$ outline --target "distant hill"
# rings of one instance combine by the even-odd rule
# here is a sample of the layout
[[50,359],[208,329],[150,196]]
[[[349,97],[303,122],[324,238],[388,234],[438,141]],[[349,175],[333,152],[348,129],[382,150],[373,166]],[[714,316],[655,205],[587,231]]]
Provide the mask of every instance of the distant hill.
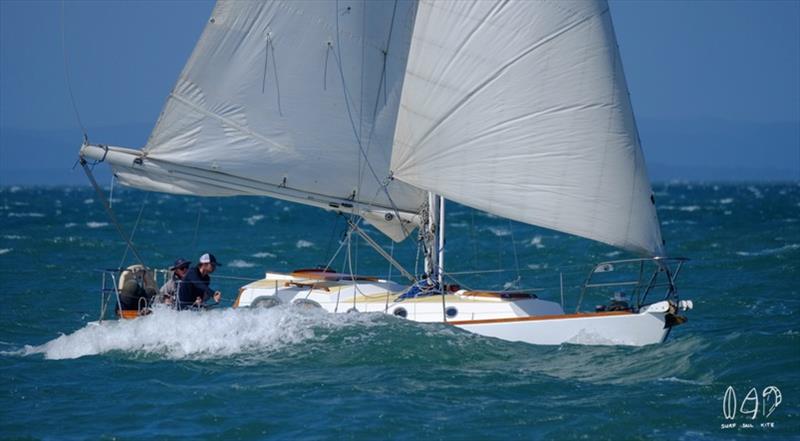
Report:
[[[745,123],[717,120],[665,120],[643,119],[638,122],[651,180],[656,181],[686,180],[695,181],[773,181],[800,180],[800,123]],[[81,140],[81,133],[76,130],[63,130],[40,131],[0,128],[0,185],[86,185],[87,179],[79,168],[73,170]],[[142,123],[90,129],[91,141],[138,148],[144,145],[152,128],[151,124]],[[108,182],[110,175],[107,167],[97,167],[97,179],[102,183]]]
[[680,180],[701,181],[771,181],[800,180],[800,122],[790,123],[747,123],[719,120],[661,120],[643,119],[638,121],[644,152],[652,181]]

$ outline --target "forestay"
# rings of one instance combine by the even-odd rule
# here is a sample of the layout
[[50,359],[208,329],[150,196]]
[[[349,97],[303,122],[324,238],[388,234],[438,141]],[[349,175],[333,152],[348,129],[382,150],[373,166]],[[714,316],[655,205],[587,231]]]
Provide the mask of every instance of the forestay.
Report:
[[[107,158],[122,183],[150,190],[209,196],[250,194],[274,196],[318,206],[371,212],[366,218],[395,240],[402,239],[413,227],[400,229],[396,214],[410,221],[423,203],[423,192],[401,182],[388,180],[390,154],[416,7],[416,2],[341,2],[291,0],[266,2],[219,1],[201,37],[169,97],[142,154],[123,149],[113,149]],[[95,157],[104,153],[90,147],[83,150]]]
[[501,216],[593,239],[642,254],[663,255],[662,239],[609,12],[606,1],[522,1],[444,2],[425,0],[419,3],[399,112],[391,164],[395,178],[456,201]]

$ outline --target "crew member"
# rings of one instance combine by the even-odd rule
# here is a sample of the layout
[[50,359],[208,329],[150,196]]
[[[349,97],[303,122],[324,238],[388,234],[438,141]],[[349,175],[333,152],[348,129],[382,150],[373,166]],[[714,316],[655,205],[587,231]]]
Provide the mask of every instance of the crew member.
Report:
[[168,281],[159,289],[159,295],[156,302],[164,304],[171,305],[175,304],[176,296],[178,291],[178,287],[188,271],[191,262],[181,258],[179,258],[175,261],[173,266],[169,268],[172,274]]
[[217,266],[221,266],[213,254],[205,253],[198,259],[198,265],[189,269],[181,282],[178,290],[179,304],[179,309],[183,309],[189,307],[203,307],[206,301],[212,298],[218,304],[221,298],[221,292],[210,289],[210,274],[213,273]]

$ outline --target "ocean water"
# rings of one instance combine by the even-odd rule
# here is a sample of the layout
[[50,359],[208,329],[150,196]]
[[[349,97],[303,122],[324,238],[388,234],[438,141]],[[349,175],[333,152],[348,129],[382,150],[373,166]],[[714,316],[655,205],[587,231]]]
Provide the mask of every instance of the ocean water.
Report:
[[[90,188],[0,188],[0,367],[0,439],[428,439],[800,439],[800,184],[733,185],[661,184],[654,187],[669,254],[692,258],[678,278],[681,297],[695,301],[687,323],[674,329],[666,343],[638,348],[606,346],[536,346],[482,337],[440,324],[420,324],[375,314],[333,315],[291,308],[260,310],[218,308],[201,314],[160,310],[145,319],[89,325],[99,315],[101,269],[134,263]],[[113,207],[148,265],[166,267],[178,256],[192,260],[208,249],[226,264],[211,277],[229,306],[240,286],[269,270],[284,271],[327,264],[339,246],[345,222],[335,214],[263,198],[206,199],[152,194],[116,188]],[[559,300],[559,276],[564,276],[566,305],[575,305],[578,286],[593,262],[631,257],[601,244],[509,221],[453,204],[448,206],[447,264],[450,272],[493,271],[455,276],[466,286],[499,289],[517,287],[541,289],[540,297]],[[351,255],[356,273],[398,278],[373,251],[353,241]],[[393,246],[376,234],[379,241],[410,269],[420,265],[413,240]],[[343,251],[333,261],[334,269],[346,269]]]

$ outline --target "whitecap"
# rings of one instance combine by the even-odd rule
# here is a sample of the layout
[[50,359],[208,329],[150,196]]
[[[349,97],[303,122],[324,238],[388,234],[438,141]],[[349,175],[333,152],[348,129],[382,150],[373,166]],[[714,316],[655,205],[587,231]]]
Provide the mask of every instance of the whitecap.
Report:
[[5,249],[0,249],[0,255],[6,254],[13,250],[13,248],[3,248]]
[[94,203],[94,200],[92,198],[88,198],[83,201],[84,204],[90,204]]
[[724,205],[733,203],[734,199],[732,198],[723,198],[725,199],[720,199],[719,202],[720,204]]
[[759,189],[754,186],[748,186],[747,189],[748,190],[753,194],[755,198],[760,199],[764,198],[763,197],[763,194]]
[[22,213],[18,213],[12,212],[13,213],[8,213],[8,217],[24,217],[41,218],[45,216],[44,214],[35,212]]
[[264,215],[260,214],[258,214],[242,219],[250,225],[253,226],[259,221],[263,219],[264,219]]
[[251,257],[262,258],[273,258],[278,257],[274,254],[269,252],[259,252],[251,255],[253,256]]
[[550,266],[546,263],[542,264],[529,264],[528,263],[527,268],[536,270],[541,269],[546,269]]
[[240,259],[236,259],[228,263],[227,266],[235,268],[250,268],[256,266],[254,263],[251,263]]
[[315,245],[313,244],[315,243],[305,240],[298,240],[295,245],[296,247],[300,249],[305,248],[309,248]]
[[619,251],[611,251],[613,252],[606,253],[605,256],[610,257],[615,257],[621,254],[621,252]]
[[86,223],[86,226],[90,228],[100,228],[105,227],[109,225],[107,222],[99,222],[91,221]]
[[64,224],[65,229],[66,228],[71,228],[77,226],[77,223],[71,222]]
[[4,235],[3,238],[11,240],[18,240],[27,238],[26,236],[14,235]]
[[698,210],[702,207],[695,205],[691,205],[693,206],[681,206],[679,209],[680,211],[693,212]]
[[537,249],[541,249],[546,247],[542,244],[542,236],[538,235],[535,235],[530,241],[527,245],[528,246],[535,246]]
[[501,237],[507,236],[511,235],[511,231],[509,229],[500,227],[487,227],[486,229],[496,236]]
[[659,378],[655,381],[666,382],[683,384],[696,385],[700,386],[709,384],[706,382],[702,382],[693,380],[683,379],[672,376],[671,377]]
[[782,247],[766,249],[758,251],[752,252],[740,251],[736,252],[737,255],[744,256],[762,256],[767,255],[778,254],[787,251],[793,250],[800,249],[800,244],[788,244]]

